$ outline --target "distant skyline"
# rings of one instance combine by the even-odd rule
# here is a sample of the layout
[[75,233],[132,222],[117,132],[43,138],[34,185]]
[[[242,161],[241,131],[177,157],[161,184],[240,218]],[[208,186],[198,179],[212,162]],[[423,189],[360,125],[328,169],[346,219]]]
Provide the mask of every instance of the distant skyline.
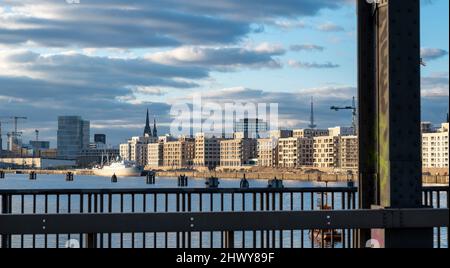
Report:
[[[309,123],[310,99],[314,96],[315,122],[319,128],[351,125],[351,111],[333,112],[329,106],[349,106],[356,93],[356,14],[354,1],[344,0],[240,0],[189,1],[179,0],[136,0],[130,1],[108,0],[80,0],[79,4],[69,4],[64,0],[0,0],[0,116],[27,116],[28,120],[18,126],[24,131],[24,143],[34,138],[34,129],[40,129],[40,137],[52,141],[52,148],[56,145],[57,117],[61,115],[79,115],[91,122],[91,137],[96,133],[105,133],[109,144],[119,144],[131,136],[142,135],[147,107],[151,118],[156,117],[159,134],[167,133],[171,120],[169,116],[170,105],[176,101],[188,99],[195,93],[201,92],[205,98],[216,101],[250,101],[279,103],[281,128],[307,128]],[[448,111],[449,83],[449,35],[449,0],[422,0],[421,28],[422,56],[427,64],[422,70],[423,121],[430,121],[437,125],[445,120]],[[5,135],[12,125],[5,125],[2,131]]]

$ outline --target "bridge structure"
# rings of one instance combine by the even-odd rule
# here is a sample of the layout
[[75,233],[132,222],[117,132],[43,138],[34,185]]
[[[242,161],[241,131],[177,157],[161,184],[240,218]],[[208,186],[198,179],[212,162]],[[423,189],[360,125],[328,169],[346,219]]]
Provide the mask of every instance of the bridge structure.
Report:
[[365,247],[369,245],[390,248],[417,248],[448,247],[448,231],[449,215],[448,186],[432,188],[422,186],[420,122],[420,0],[385,0],[375,1],[357,0],[358,22],[358,129],[360,154],[358,187],[322,188],[192,189],[188,188],[168,189],[143,189],[0,190],[2,209],[0,219],[1,247],[24,247],[28,241],[33,248],[39,245],[46,247],[50,241],[59,247],[62,237],[69,238],[75,235],[84,247],[120,247],[127,243],[131,246],[154,247],[258,247],[262,248],[287,247]]

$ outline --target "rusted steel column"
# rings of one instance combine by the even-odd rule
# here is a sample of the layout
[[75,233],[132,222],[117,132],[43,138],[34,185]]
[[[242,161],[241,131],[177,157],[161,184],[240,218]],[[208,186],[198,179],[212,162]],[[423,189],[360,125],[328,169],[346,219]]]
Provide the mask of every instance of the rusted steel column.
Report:
[[[360,0],[358,4],[359,50],[360,133],[361,195],[361,204],[364,208],[371,201],[374,205],[389,208],[421,208],[422,198],[421,133],[420,128],[421,112],[420,89],[420,0],[405,1],[399,0],[379,0],[377,4],[372,4],[373,8],[372,13],[364,4],[365,0]],[[403,229],[389,229],[372,233],[372,237],[380,240],[382,246],[389,247],[432,247],[432,229],[421,230]],[[370,51],[375,47],[375,68],[372,72],[375,78],[369,73],[372,66],[372,55]],[[366,22],[373,22],[373,30],[364,28]],[[376,155],[371,155],[374,140]],[[375,83],[375,92],[370,90]],[[374,165],[376,175],[372,174]],[[376,177],[380,184],[374,183]],[[375,188],[378,194],[372,194]],[[375,128],[375,136],[371,135]],[[375,110],[372,107],[375,100]],[[373,115],[375,111],[375,121]],[[363,150],[369,148],[367,152]]]
[[[376,179],[377,165],[376,126],[376,93],[375,70],[375,34],[374,5],[370,4],[365,0],[357,0],[358,24],[358,120],[359,124],[358,128],[359,156],[359,208],[366,209],[370,209],[373,205],[378,203],[377,193],[378,183]],[[366,243],[370,238],[371,234],[371,230],[360,230],[359,237],[359,247],[365,247]]]

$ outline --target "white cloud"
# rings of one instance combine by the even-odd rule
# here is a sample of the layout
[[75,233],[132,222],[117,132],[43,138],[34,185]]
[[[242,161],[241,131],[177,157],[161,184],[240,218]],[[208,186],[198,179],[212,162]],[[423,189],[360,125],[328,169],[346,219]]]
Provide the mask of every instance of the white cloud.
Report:
[[447,72],[443,73],[435,73],[429,76],[423,77],[422,76],[421,85],[421,91],[422,97],[449,97],[449,74],[450,73]]
[[294,68],[313,69],[327,69],[336,68],[340,67],[340,65],[333,63],[329,62],[323,63],[309,62],[305,62],[293,60],[289,60],[288,63],[288,65]]
[[321,31],[328,32],[337,32],[344,31],[344,29],[343,27],[331,22],[327,22],[317,26],[317,29]]
[[422,56],[423,60],[428,61],[435,60],[443,57],[447,55],[448,55],[448,51],[442,49],[434,48],[422,48],[421,51],[421,58]]
[[254,67],[258,68],[263,67],[268,67],[270,68],[281,67],[276,57],[283,55],[285,51],[282,46],[277,44],[262,43],[255,46],[247,46],[242,48],[238,47],[208,47],[186,46],[162,52],[151,53],[144,56],[145,58],[151,61],[163,64],[203,66],[208,66],[212,68],[217,67]]

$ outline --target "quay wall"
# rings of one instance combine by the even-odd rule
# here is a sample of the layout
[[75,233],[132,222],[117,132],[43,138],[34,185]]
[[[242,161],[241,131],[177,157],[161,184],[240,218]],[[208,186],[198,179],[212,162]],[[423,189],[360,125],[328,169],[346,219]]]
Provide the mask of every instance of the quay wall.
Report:
[[[248,179],[254,179],[267,180],[275,178],[287,180],[334,182],[345,182],[349,180],[357,181],[357,176],[351,176],[344,174],[327,174],[313,173],[309,174],[292,172],[252,172],[244,173],[246,172],[204,171],[202,172],[189,170],[187,171],[156,171],[156,175],[159,177],[176,177],[183,175],[194,178],[207,178],[213,176],[225,179],[240,179],[245,176]],[[37,174],[59,174],[64,175],[71,171],[75,175],[93,175],[92,170],[84,169],[47,170],[35,169],[22,169],[18,170],[8,169],[2,169],[7,174],[28,174],[33,171]],[[449,175],[423,175],[423,180],[424,184],[449,184]]]
[[[177,177],[181,175],[185,175],[189,177],[198,178],[207,178],[212,176],[227,179],[241,179],[245,176],[248,179],[256,179],[267,180],[275,178],[286,180],[310,181],[323,182],[347,182],[348,180],[357,181],[357,176],[349,176],[345,174],[320,174],[314,173],[310,174],[286,172],[251,172],[247,173],[243,172],[216,172],[180,171],[159,171],[155,173],[160,177]],[[423,184],[449,184],[449,176],[433,175],[423,175]]]

